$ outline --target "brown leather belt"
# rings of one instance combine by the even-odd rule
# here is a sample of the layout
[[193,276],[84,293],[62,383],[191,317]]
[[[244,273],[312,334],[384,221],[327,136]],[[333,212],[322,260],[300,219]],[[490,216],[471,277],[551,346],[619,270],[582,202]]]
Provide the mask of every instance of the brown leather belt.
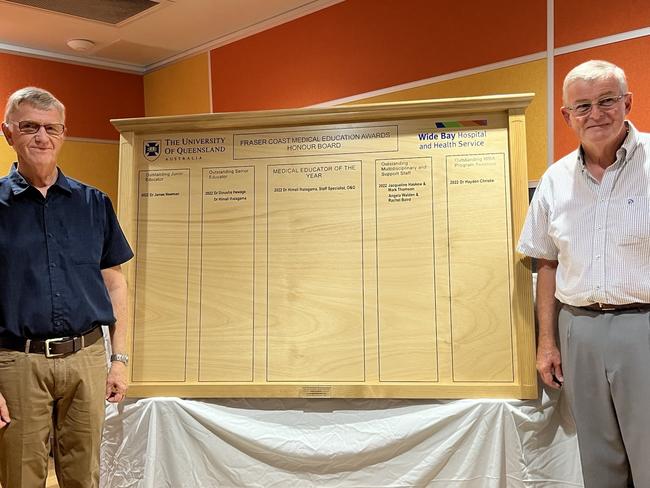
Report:
[[646,303],[633,303],[617,305],[609,304],[598,303],[594,303],[586,306],[576,307],[578,308],[596,312],[604,313],[613,312],[621,312],[625,311],[632,312],[636,311],[640,312],[649,311],[650,309],[650,304]]
[[61,356],[75,352],[93,344],[103,336],[102,327],[99,326],[82,335],[76,336],[38,340],[7,338],[0,338],[0,347],[27,353],[35,353],[44,354],[48,358]]

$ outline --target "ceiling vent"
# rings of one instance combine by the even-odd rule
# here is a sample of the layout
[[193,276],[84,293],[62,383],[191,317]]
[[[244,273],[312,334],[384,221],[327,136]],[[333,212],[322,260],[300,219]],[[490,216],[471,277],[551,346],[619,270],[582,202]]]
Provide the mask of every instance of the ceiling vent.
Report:
[[97,21],[114,25],[119,24],[133,17],[138,15],[159,4],[159,0],[112,0],[108,1],[104,0],[5,0],[11,3],[34,7],[48,11],[61,13],[90,20]]

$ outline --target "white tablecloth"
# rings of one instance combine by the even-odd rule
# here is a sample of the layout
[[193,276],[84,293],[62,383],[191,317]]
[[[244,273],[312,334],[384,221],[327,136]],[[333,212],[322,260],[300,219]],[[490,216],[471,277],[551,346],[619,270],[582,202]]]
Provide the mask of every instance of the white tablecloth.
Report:
[[109,406],[102,449],[102,488],[283,487],[420,487],[465,488],[520,487],[551,488],[582,487],[582,480],[574,426],[564,402],[555,392],[542,392],[540,401],[493,400],[426,401],[382,400],[218,399],[197,401],[174,398],[153,398],[128,401],[119,407]]

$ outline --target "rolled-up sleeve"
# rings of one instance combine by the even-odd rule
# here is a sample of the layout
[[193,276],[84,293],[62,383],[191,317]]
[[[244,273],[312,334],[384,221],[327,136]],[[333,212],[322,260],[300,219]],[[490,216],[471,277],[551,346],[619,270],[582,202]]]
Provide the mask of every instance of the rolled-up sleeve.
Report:
[[517,250],[523,254],[531,257],[552,260],[557,260],[558,254],[558,250],[550,234],[549,223],[550,206],[549,203],[549,189],[543,178],[540,182],[529,207],[525,221],[518,243]]

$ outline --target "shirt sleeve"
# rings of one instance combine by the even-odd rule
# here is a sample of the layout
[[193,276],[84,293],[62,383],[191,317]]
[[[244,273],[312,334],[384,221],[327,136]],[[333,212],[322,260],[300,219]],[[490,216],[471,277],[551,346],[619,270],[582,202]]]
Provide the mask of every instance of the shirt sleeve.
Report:
[[108,196],[103,195],[103,199],[105,210],[104,242],[100,264],[100,268],[104,269],[119,265],[131,259],[134,255],[132,250],[120,226],[111,201]]
[[549,232],[549,215],[550,211],[548,186],[543,177],[534,195],[528,210],[524,225],[518,243],[517,250],[523,254],[534,258],[538,258],[550,260],[557,260],[558,256],[558,250]]

